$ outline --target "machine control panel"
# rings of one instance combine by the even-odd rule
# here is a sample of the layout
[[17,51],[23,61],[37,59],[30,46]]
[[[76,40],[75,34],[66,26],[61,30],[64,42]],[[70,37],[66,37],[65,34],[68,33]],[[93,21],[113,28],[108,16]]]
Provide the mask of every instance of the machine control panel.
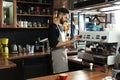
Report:
[[102,42],[112,43],[117,42],[120,40],[119,37],[119,35],[117,31],[83,31],[85,32],[80,32],[80,34],[78,34],[82,37],[81,38],[80,40],[89,41]]

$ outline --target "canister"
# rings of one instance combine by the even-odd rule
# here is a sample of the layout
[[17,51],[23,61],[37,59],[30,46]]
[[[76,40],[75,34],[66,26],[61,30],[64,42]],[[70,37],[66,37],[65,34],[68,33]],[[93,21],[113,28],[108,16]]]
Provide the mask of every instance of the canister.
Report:
[[28,27],[28,21],[23,21],[23,25],[25,29],[26,28]]
[[19,27],[23,27],[23,21],[19,21],[18,25],[19,23]]

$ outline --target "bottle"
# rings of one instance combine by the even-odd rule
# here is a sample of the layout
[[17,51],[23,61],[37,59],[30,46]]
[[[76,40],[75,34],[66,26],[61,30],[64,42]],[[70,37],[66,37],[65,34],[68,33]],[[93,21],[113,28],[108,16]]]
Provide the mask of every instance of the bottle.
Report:
[[28,23],[28,27],[32,27],[32,22],[29,21]]
[[90,67],[90,71],[94,70],[93,69],[93,63],[89,63]]
[[41,22],[38,22],[38,27],[41,27]]
[[50,9],[48,7],[46,10],[46,14],[49,15],[50,15]]
[[18,53],[18,49],[16,44],[13,44],[11,47],[12,51],[11,49],[11,53]]
[[35,9],[36,14],[40,14],[40,7],[38,6],[36,6]]
[[37,27],[37,22],[33,22],[33,27]]
[[49,18],[47,21],[47,27],[49,27]]
[[23,28],[23,25],[24,27],[23,21],[19,21],[19,27]]
[[30,14],[34,14],[34,7],[32,5],[30,8]]
[[39,52],[40,48],[39,50],[40,46],[39,44],[36,40],[35,42],[35,52]]
[[28,21],[24,20],[26,21],[23,21],[23,27],[26,28],[28,27]]
[[18,45],[18,53],[22,53],[22,46],[20,45]]

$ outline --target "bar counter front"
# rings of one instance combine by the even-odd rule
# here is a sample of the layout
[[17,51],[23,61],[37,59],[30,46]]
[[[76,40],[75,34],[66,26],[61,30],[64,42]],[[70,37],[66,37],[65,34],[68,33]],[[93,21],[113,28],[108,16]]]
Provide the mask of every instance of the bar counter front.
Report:
[[[102,78],[105,78],[107,76],[111,76],[111,71],[109,71],[107,72],[103,69],[105,69],[104,66],[98,65],[94,65],[94,71],[90,71],[89,69],[78,70],[69,72],[65,72],[68,76],[66,80],[105,80]],[[36,53],[32,55],[28,54],[30,55],[26,54],[27,55],[23,54],[25,55],[9,55],[8,59],[2,59],[1,57],[0,68],[0,69],[4,69],[14,67],[16,67],[16,64],[11,62],[12,61],[8,61],[11,60],[22,59],[31,58],[45,56],[50,55],[46,53]],[[40,76],[32,78],[26,78],[29,80],[60,80],[59,75],[59,74],[63,74],[61,73],[57,74],[55,74],[44,76]],[[71,55],[73,56],[68,56],[68,60],[75,63],[84,65],[87,63],[83,61],[76,56]],[[4,66],[3,64],[4,61]],[[104,71],[106,72],[104,72],[102,71]]]
[[[105,73],[100,70],[101,68],[98,66],[96,66],[95,71],[81,70],[70,72],[66,72],[66,73],[68,76],[66,80],[105,80],[102,78],[104,78],[111,75],[111,73]],[[27,80],[60,80],[59,75],[60,74],[55,74],[53,75],[46,76],[42,77],[38,77],[29,79]],[[61,72],[61,74],[62,74],[62,73]]]
[[[66,80],[106,80],[103,78],[107,77],[111,77],[112,73],[112,71],[111,70],[105,71],[105,67],[100,65],[95,65],[94,63],[94,67],[93,71],[90,71],[89,68],[85,68],[82,70],[78,70],[69,72],[65,72],[65,74],[67,74],[68,75]],[[59,74],[55,74],[47,76],[33,78],[27,79],[30,80],[61,80],[59,77],[60,74],[64,74],[64,73],[59,73]],[[84,64],[82,60],[77,58],[76,56],[70,56],[69,55],[68,60],[79,64]],[[113,79],[108,79],[111,80]]]

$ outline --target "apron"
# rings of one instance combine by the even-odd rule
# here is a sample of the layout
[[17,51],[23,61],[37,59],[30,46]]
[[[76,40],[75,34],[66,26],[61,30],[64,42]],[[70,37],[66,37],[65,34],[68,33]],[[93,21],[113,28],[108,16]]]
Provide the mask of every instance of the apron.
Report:
[[[60,48],[58,49],[52,50],[52,55],[51,53],[52,57],[52,63],[53,69],[53,73],[58,73],[68,71],[68,64],[67,53],[67,49],[63,47],[64,48]],[[65,36],[64,31],[60,31],[60,28],[57,26],[59,30],[59,34],[60,32],[58,40],[61,41],[65,41]]]

